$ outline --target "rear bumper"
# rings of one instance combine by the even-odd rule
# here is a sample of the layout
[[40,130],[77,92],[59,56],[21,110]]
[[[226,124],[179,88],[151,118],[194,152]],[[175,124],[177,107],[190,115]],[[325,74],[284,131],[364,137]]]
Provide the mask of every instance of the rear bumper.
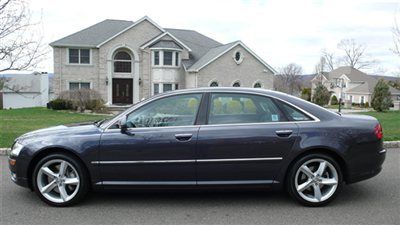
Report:
[[382,164],[384,163],[386,156],[386,151],[387,150],[383,149],[378,152],[366,162],[358,163],[360,165],[355,169],[349,169],[348,174],[346,181],[349,184],[357,182],[371,178],[375,176],[381,172],[382,168]]

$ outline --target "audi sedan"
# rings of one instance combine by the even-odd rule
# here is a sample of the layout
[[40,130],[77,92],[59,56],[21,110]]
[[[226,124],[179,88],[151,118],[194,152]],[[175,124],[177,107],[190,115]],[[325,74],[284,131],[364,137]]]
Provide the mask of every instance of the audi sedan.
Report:
[[381,126],[375,118],[367,116],[337,114],[311,103],[286,94],[259,89],[231,88],[201,88],[203,89],[180,90],[157,95],[139,103],[113,118],[92,123],[58,126],[31,132],[18,137],[13,144],[9,160],[12,180],[17,184],[35,191],[42,201],[54,206],[67,206],[81,201],[89,190],[103,190],[173,188],[257,188],[268,190],[278,190],[285,189],[297,201],[308,206],[323,206],[330,202],[338,195],[344,183],[349,184],[373,177],[381,171],[386,152],[382,144],[383,135]]

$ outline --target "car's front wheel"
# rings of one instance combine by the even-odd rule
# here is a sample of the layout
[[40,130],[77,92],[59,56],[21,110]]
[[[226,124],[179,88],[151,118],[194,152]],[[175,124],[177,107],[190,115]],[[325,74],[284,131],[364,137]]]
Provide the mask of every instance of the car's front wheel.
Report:
[[338,163],[330,156],[323,154],[311,154],[303,157],[296,161],[291,168],[287,178],[287,188],[290,195],[300,203],[307,206],[322,206],[327,204],[335,198],[341,189],[342,185],[342,172]]
[[52,154],[41,159],[37,164],[34,171],[32,180],[34,189],[40,198],[49,205],[58,206],[66,206],[74,204],[78,202],[86,195],[88,188],[88,176],[82,164],[75,158],[65,154]]

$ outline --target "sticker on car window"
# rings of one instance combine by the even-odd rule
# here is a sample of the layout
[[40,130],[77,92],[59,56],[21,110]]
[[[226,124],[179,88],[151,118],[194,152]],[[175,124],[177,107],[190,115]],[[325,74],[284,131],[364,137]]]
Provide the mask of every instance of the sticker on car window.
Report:
[[271,116],[271,120],[274,122],[279,121],[279,118],[277,114],[272,114]]

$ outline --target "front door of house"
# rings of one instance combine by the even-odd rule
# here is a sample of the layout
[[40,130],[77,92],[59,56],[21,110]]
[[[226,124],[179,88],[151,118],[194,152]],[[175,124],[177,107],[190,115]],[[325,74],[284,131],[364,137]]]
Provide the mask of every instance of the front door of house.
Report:
[[113,104],[132,104],[133,102],[133,97],[132,99],[133,91],[133,79],[114,78],[112,84],[112,94],[113,92],[112,98]]

